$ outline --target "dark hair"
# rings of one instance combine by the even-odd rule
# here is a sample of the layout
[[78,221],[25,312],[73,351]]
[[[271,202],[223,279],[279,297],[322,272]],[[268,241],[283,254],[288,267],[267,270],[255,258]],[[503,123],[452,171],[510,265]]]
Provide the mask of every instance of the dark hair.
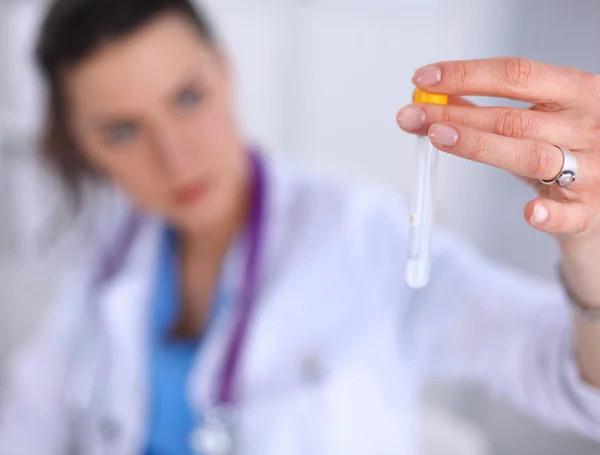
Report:
[[94,176],[94,172],[76,146],[67,126],[67,106],[61,80],[63,72],[91,55],[107,42],[120,38],[132,33],[162,13],[175,12],[183,14],[195,24],[201,36],[211,43],[215,43],[215,37],[204,14],[189,0],[55,0],[51,5],[42,26],[38,40],[36,53],[37,61],[49,91],[47,116],[42,145],[43,157],[65,185],[76,207],[80,203],[82,184],[85,178]]

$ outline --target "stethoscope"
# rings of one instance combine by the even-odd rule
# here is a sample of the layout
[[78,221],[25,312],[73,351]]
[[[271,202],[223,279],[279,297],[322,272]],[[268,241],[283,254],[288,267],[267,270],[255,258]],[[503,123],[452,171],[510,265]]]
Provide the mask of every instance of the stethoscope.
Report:
[[[266,179],[264,165],[258,154],[251,152],[252,186],[249,216],[246,229],[247,247],[242,285],[234,314],[233,328],[218,375],[216,393],[213,401],[190,437],[191,450],[199,455],[234,455],[237,450],[239,421],[237,383],[244,345],[254,308],[258,289],[258,272],[264,234],[266,187]],[[85,410],[79,415],[73,417],[71,443],[69,453],[76,455],[93,455],[98,446],[94,441],[95,429],[102,420],[102,409],[107,393],[111,362],[110,342],[105,338],[98,341],[99,354],[96,373],[90,388],[89,399]],[[118,273],[132,244],[143,222],[142,215],[132,211],[109,251],[103,256],[92,284],[92,301],[96,301],[101,289],[107,285]],[[107,335],[107,331],[95,326],[99,325],[98,305],[92,305],[85,313],[85,323],[79,328],[95,334],[100,338]],[[79,338],[74,340],[71,364],[76,364],[79,350],[84,349]],[[110,428],[105,428],[106,432],[110,432]]]

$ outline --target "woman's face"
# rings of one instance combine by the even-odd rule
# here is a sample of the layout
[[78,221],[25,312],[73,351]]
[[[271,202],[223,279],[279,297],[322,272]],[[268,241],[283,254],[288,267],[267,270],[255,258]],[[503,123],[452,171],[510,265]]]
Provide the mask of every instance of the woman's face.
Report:
[[160,215],[182,229],[189,229],[218,223],[237,203],[247,170],[242,141],[236,128],[232,106],[229,74],[222,55],[203,40],[194,25],[184,16],[173,13],[163,15],[129,36],[108,43],[92,56],[67,72],[64,81],[69,111],[69,123],[76,142],[93,166],[121,187],[143,208]]

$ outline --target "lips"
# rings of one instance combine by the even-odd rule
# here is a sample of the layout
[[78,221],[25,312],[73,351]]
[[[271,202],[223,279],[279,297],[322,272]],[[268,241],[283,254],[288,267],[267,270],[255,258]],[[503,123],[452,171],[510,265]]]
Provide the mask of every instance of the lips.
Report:
[[200,180],[180,187],[174,192],[174,199],[177,204],[182,205],[188,205],[197,202],[206,196],[208,192],[209,186],[208,181],[204,180]]

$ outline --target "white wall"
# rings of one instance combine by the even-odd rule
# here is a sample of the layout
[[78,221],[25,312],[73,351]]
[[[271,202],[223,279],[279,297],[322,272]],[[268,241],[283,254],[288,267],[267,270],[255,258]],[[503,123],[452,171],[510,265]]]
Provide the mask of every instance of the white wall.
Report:
[[[395,0],[207,0],[232,56],[232,63],[237,72],[240,98],[240,115],[247,133],[274,153],[284,153],[305,166],[352,178],[373,179],[402,191],[408,190],[404,179],[414,163],[412,138],[396,129],[395,113],[411,96],[410,76],[416,67],[433,61],[503,55],[521,55],[600,72],[600,58],[595,56],[595,43],[600,42],[600,9],[597,2],[573,2],[569,0],[516,0],[500,2],[491,0],[421,1]],[[527,227],[522,218],[522,208],[532,193],[512,177],[494,169],[444,156],[440,161],[438,195],[439,221],[468,237],[491,256],[550,278],[558,254],[551,240]],[[431,391],[431,398],[451,405],[484,426],[494,443],[495,453],[516,455],[576,453],[580,455],[598,453],[600,446],[545,430],[500,404],[492,405],[476,391],[442,387]],[[0,61],[0,106],[11,108],[11,119],[28,128],[39,120],[40,92],[26,53],[40,2],[35,0],[13,1],[9,16],[0,17],[0,34],[12,41],[0,40],[0,51],[8,49]],[[39,221],[35,214],[18,212],[15,224],[30,233]],[[29,192],[13,198],[13,208],[36,197]],[[29,167],[24,165],[21,175],[27,175]]]

